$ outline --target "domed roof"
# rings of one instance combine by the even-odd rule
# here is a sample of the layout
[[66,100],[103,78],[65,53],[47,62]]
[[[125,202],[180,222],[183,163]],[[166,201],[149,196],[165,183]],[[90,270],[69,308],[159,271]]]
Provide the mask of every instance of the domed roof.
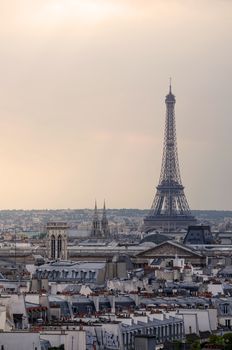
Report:
[[168,241],[172,240],[173,238],[168,236],[164,234],[157,233],[153,233],[148,235],[147,235],[141,240],[140,244],[144,243],[145,242],[152,242],[157,245],[158,244]]

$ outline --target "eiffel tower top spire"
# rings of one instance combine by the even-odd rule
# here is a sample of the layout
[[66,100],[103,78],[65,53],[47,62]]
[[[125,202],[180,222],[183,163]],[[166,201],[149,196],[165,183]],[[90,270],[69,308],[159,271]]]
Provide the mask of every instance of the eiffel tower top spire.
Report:
[[170,77],[169,86],[169,92],[166,96],[165,102],[166,104],[168,103],[172,104],[171,103],[175,104],[176,100],[175,101],[175,96],[172,92],[172,81]]
[[170,82],[169,92],[165,99],[166,107],[166,114],[164,138],[163,153],[162,163],[160,177],[156,193],[149,215],[144,219],[145,231],[149,231],[157,229],[172,231],[178,229],[187,228],[187,226],[196,222],[190,211],[184,192],[184,188],[181,181],[178,157],[176,134],[175,117],[175,103],[176,101],[175,96],[172,92],[171,80]]
[[176,101],[175,96],[171,91],[171,84],[170,89],[168,96],[167,94],[165,99],[166,107],[166,116],[164,137],[163,156],[160,176],[159,185],[165,182],[167,184],[175,183],[181,185],[181,179],[179,165],[178,156],[176,135],[175,114],[175,105]]

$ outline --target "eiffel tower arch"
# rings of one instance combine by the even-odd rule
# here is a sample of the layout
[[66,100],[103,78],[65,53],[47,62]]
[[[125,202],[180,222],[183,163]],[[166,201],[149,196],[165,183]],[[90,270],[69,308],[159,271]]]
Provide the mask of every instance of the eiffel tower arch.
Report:
[[144,231],[147,232],[158,230],[170,232],[179,231],[182,229],[187,229],[188,226],[196,224],[196,218],[191,213],[184,191],[184,187],[182,184],[180,173],[178,157],[175,120],[175,105],[176,99],[172,92],[171,85],[170,83],[169,92],[165,99],[166,107],[166,116],[164,137],[163,154],[160,177],[156,193],[149,214],[144,219]]

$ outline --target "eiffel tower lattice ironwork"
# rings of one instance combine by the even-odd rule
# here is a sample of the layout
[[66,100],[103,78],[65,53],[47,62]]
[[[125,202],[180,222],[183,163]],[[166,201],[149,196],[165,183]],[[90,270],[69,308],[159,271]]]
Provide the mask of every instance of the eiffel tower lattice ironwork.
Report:
[[196,224],[196,219],[191,213],[187,200],[184,193],[184,186],[182,185],[179,166],[178,158],[176,134],[175,119],[175,105],[176,99],[172,92],[171,85],[170,83],[170,90],[165,100],[166,106],[166,117],[164,138],[164,142],[162,163],[161,172],[156,194],[149,214],[144,219],[144,231],[147,232],[155,230],[170,231],[178,231],[182,229],[186,229],[189,225]]

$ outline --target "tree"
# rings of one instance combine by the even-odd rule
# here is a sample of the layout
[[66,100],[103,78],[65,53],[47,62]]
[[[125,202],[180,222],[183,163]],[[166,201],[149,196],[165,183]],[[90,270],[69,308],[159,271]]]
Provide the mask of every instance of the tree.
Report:
[[182,346],[182,342],[178,340],[174,340],[173,343],[173,350],[181,350]]
[[232,333],[227,333],[223,335],[224,344],[225,346],[225,350],[232,350]]
[[58,347],[50,347],[49,350],[65,350],[63,343],[62,345],[61,345]]
[[201,349],[200,342],[201,341],[197,340],[193,342],[191,346],[191,350],[200,350]]
[[219,336],[214,334],[210,336],[209,339],[209,343],[212,344],[220,345],[224,345],[224,340],[222,336]]

